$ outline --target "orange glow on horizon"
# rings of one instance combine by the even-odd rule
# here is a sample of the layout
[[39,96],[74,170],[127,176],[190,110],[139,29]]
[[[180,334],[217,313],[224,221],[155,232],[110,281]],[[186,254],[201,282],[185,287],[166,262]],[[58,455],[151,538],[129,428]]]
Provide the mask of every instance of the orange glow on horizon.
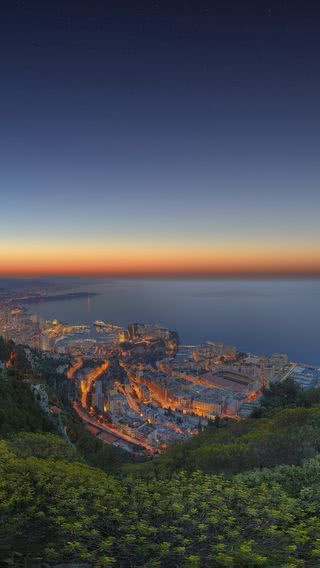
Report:
[[188,276],[192,277],[227,276],[320,276],[320,247],[315,245],[304,246],[293,243],[289,245],[268,245],[247,243],[229,244],[216,246],[210,245],[192,244],[188,243],[178,245],[158,243],[153,245],[141,243],[110,243],[110,245],[92,244],[77,244],[73,245],[60,243],[55,245],[51,243],[35,244],[27,249],[25,243],[17,243],[7,246],[5,250],[0,251],[0,276],[36,276],[61,275],[132,277],[146,276],[153,277]]

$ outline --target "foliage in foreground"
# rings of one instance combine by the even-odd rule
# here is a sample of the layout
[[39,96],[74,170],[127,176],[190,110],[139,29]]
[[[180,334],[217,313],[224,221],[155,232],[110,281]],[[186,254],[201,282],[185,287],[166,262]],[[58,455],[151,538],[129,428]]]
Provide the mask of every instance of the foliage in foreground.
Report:
[[253,474],[228,480],[220,476],[181,472],[170,477],[147,480],[129,477],[119,481],[100,471],[79,463],[52,459],[20,458],[10,451],[3,440],[0,447],[0,542],[11,550],[43,558],[47,562],[87,561],[93,567],[169,568],[184,567],[279,567],[318,566],[320,561],[320,533],[319,502],[320,460],[314,459],[301,466],[287,467],[286,473],[291,472],[295,488],[289,495],[282,486],[285,477],[277,467],[262,478]]

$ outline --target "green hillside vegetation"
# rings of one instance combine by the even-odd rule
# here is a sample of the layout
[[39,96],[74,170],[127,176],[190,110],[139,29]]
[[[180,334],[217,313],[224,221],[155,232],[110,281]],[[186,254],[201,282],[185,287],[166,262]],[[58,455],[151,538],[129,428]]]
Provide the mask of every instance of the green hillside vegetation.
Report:
[[84,561],[95,567],[142,567],[147,568],[206,567],[232,566],[236,567],[261,566],[281,567],[318,566],[320,559],[320,528],[319,507],[320,461],[317,457],[308,461],[302,466],[286,466],[226,479],[222,476],[182,472],[166,477],[147,480],[129,477],[119,480],[100,471],[70,460],[66,454],[64,460],[18,457],[20,450],[13,452],[3,440],[0,446],[0,501],[1,505],[0,546],[3,558],[10,558],[18,565],[16,553],[54,563],[60,562]]
[[34,400],[28,384],[20,379],[22,368],[14,368],[0,377],[0,566],[29,567],[55,566],[61,563],[84,563],[91,568],[204,568],[227,567],[316,568],[320,563],[320,389],[303,393],[291,382],[274,386],[264,393],[261,404],[252,417],[238,421],[214,421],[198,436],[185,443],[175,445],[159,458],[138,464],[128,464],[132,458],[125,453],[94,438],[67,407],[63,417],[69,442],[52,432],[53,427]]
[[19,458],[25,458],[34,457],[44,459],[59,460],[71,462],[74,461],[81,461],[76,449],[72,445],[67,443],[58,436],[51,433],[35,432],[37,433],[25,432],[20,432],[9,436],[6,440],[7,447]]
[[31,432],[42,431],[48,431],[52,430],[52,426],[44,414],[36,403],[30,389],[30,385],[16,378],[16,372],[13,370],[7,374],[10,375],[5,379],[0,370],[0,435],[4,436],[14,432],[25,431]]

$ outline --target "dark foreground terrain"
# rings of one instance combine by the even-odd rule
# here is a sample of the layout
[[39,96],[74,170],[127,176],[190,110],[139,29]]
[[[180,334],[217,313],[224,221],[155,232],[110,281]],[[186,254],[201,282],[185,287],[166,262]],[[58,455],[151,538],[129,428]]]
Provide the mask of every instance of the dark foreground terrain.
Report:
[[23,379],[25,362],[21,356],[14,368],[0,373],[0,566],[66,566],[135,568],[222,567],[315,567],[320,565],[320,396],[319,390],[302,393],[290,382],[265,393],[256,416],[237,422],[221,423],[217,421],[189,442],[172,447],[161,458],[141,463],[127,463],[126,455],[115,448],[103,450],[88,433],[84,433],[69,409],[64,407],[62,418],[66,434],[64,438],[58,435],[56,422],[42,412],[30,392],[31,369],[25,369],[28,382]]

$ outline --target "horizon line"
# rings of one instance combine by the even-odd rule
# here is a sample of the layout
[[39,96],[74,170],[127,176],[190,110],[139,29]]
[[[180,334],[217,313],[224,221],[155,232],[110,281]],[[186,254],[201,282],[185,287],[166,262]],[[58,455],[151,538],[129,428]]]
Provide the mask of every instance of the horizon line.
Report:
[[204,272],[198,271],[158,271],[117,272],[97,271],[62,271],[21,271],[0,272],[0,278],[4,279],[9,278],[17,279],[24,278],[61,278],[66,277],[91,278],[132,279],[195,279],[200,280],[211,279],[215,279],[219,280],[224,279],[293,279],[320,279],[320,270],[307,270],[301,271],[287,270],[281,270],[273,271],[267,270],[265,271],[237,271],[233,272],[229,271],[221,272],[208,271]]

